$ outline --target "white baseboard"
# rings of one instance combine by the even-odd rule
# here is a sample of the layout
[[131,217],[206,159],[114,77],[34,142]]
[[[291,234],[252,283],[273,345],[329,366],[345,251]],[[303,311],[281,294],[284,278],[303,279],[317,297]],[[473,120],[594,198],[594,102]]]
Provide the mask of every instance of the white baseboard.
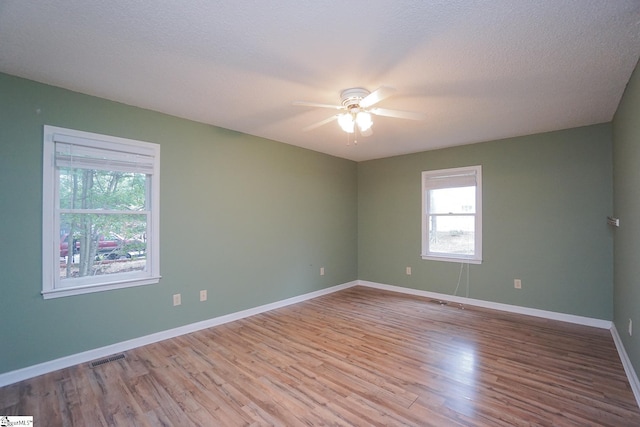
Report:
[[419,296],[462,304],[492,309],[519,314],[527,315],[588,326],[605,329],[611,329],[612,322],[610,321],[543,310],[487,301],[432,292],[366,281],[358,281],[358,285],[379,289]]
[[615,328],[615,324],[612,324],[611,333],[615,344],[619,354],[626,374],[635,397],[638,405],[640,406],[640,381],[632,365],[616,327]]
[[84,363],[153,343],[237,320],[328,294],[335,292],[357,285],[357,281],[353,281],[268,304],[202,321],[129,340],[45,362],[6,373],[0,374],[0,387],[8,385],[44,374],[79,364]]

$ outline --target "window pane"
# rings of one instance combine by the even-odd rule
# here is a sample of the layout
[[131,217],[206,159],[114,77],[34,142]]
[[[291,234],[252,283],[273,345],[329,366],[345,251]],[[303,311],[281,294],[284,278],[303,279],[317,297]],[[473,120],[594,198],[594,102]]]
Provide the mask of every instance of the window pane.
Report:
[[136,271],[146,271],[147,238],[146,240],[147,221],[147,214],[76,214],[60,214],[60,277],[64,286],[65,280],[79,277],[105,275]]
[[429,190],[430,209],[430,213],[437,214],[455,213],[460,214],[471,213],[475,213],[476,209],[475,202],[475,186],[468,187],[458,187]]
[[59,181],[60,209],[95,209],[118,210],[131,210],[136,211],[145,210],[145,195],[147,175],[139,173],[132,173],[72,168],[61,168]]
[[464,255],[473,255],[475,244],[475,216],[445,216],[431,215],[429,218],[429,252]]

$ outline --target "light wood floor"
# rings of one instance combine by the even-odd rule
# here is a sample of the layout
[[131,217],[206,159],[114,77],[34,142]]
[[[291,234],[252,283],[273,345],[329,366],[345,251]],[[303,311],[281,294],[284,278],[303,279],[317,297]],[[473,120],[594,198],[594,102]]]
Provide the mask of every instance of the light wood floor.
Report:
[[316,299],[126,352],[126,358],[92,368],[86,363],[0,389],[0,415],[32,415],[39,426],[178,426],[295,425],[536,426],[640,426],[640,414],[609,331],[469,307],[441,306],[426,299],[360,287],[356,287]]

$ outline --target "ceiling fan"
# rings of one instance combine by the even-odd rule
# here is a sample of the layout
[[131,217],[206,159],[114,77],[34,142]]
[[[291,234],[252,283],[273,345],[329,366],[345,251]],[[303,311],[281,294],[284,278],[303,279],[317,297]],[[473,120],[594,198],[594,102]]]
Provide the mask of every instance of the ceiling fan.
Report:
[[319,122],[315,123],[303,128],[303,131],[308,131],[324,125],[336,120],[342,129],[348,133],[354,133],[357,129],[362,136],[368,136],[372,134],[372,130],[373,120],[371,115],[383,116],[413,120],[422,120],[426,117],[421,113],[388,109],[374,107],[377,103],[390,96],[396,91],[392,88],[383,86],[372,92],[360,87],[345,89],[340,93],[341,105],[333,105],[302,101],[294,101],[292,105],[335,109],[343,111]]

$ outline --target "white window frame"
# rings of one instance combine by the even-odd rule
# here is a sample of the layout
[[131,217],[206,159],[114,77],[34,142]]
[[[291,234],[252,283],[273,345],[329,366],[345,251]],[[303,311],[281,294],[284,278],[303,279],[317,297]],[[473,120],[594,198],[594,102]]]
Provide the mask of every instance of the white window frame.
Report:
[[[422,248],[421,257],[425,260],[433,260],[473,264],[482,264],[482,169],[481,165],[428,171],[422,171]],[[455,254],[429,251],[429,218],[430,214],[428,206],[428,197],[427,192],[434,189],[452,188],[464,186],[470,186],[467,184],[475,182],[476,190],[476,198],[474,254],[470,255]],[[461,184],[462,180],[466,184]]]
[[[44,299],[48,299],[158,283],[160,278],[159,239],[160,149],[158,144],[45,125],[44,129],[43,146],[43,275],[42,295]],[[60,254],[60,209],[58,184],[59,174],[56,164],[56,144],[65,144],[80,148],[107,150],[115,156],[145,156],[149,164],[147,173],[150,177],[147,189],[148,213],[146,266],[145,271],[86,277],[75,279],[73,285],[62,286],[59,272]]]

